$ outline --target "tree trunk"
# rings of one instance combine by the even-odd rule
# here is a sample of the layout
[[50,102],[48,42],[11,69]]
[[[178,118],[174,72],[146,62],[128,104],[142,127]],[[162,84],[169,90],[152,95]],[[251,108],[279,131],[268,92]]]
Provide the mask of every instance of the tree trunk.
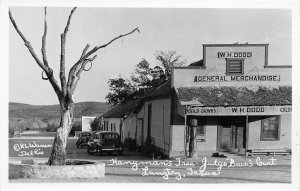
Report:
[[66,148],[68,136],[71,130],[71,129],[73,122],[73,115],[74,103],[70,103],[68,109],[64,109],[62,115],[61,119],[60,126],[57,130],[53,145],[52,151],[50,157],[48,161],[48,165],[65,165],[66,152]]

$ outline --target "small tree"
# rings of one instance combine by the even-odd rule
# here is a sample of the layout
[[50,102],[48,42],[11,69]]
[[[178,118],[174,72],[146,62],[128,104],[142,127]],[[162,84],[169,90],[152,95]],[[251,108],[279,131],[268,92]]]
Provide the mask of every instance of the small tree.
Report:
[[162,51],[158,51],[155,55],[156,59],[159,60],[162,67],[158,66],[151,68],[149,62],[143,58],[135,67],[134,73],[131,75],[130,80],[126,80],[121,77],[109,80],[108,83],[110,91],[106,97],[108,103],[114,105],[115,105],[123,101],[147,94],[153,88],[157,87],[163,83],[170,78],[171,74],[171,67],[176,66],[181,66],[185,64],[185,61],[180,61],[181,56],[176,55],[176,51],[170,51],[166,52]]
[[110,88],[109,89],[110,91],[106,97],[108,103],[114,105],[115,105],[120,102],[125,100],[131,95],[135,92],[135,88],[131,86],[130,82],[127,81],[121,77],[113,79],[109,79],[108,84]]
[[150,65],[147,60],[143,59],[136,65],[136,67],[133,75],[131,75],[131,80],[135,85],[140,86],[146,86],[150,84],[153,77],[151,74],[151,70]]
[[37,64],[42,69],[46,76],[42,76],[43,80],[48,80],[52,86],[56,94],[60,104],[61,110],[61,119],[59,127],[57,128],[56,135],[54,141],[52,151],[48,163],[50,165],[65,165],[66,149],[67,141],[73,122],[73,114],[75,103],[73,96],[75,90],[81,74],[85,70],[86,72],[86,64],[95,60],[96,56],[95,54],[98,50],[106,47],[116,40],[129,35],[133,34],[135,32],[139,32],[138,28],[133,29],[131,32],[117,36],[105,44],[98,46],[96,46],[92,49],[88,51],[90,47],[88,43],[83,50],[81,55],[78,60],[71,68],[66,78],[65,65],[65,47],[67,34],[69,30],[71,19],[76,9],[76,7],[72,9],[70,13],[64,30],[60,37],[61,37],[61,41],[60,66],[60,71],[59,75],[60,79],[60,84],[58,83],[53,74],[53,71],[50,67],[46,55],[46,47],[47,25],[46,17],[47,13],[47,9],[45,6],[44,13],[44,33],[42,37],[42,60],[40,60],[30,43],[22,33],[19,29],[14,19],[10,10],[9,11],[9,17],[12,24],[16,31],[22,39],[24,41],[25,45]]
[[91,121],[90,126],[92,131],[103,130],[103,126],[102,121],[104,120],[99,117],[96,117],[95,119]]
[[157,51],[155,55],[156,59],[161,63],[159,63],[164,69],[165,70],[164,73],[167,79],[171,77],[171,67],[176,66],[180,66],[185,65],[186,61],[185,60],[181,60],[181,56],[180,55],[176,55],[176,51],[170,51],[166,52],[162,51]]

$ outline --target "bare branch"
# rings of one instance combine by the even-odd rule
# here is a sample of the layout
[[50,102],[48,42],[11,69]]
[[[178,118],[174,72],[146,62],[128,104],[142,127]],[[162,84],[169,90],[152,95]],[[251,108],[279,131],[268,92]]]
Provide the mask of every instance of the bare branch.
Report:
[[140,33],[139,29],[138,28],[138,27],[134,29],[130,32],[122,35],[120,35],[117,37],[116,37],[107,43],[103,45],[94,47],[94,48],[87,53],[86,54],[85,56],[80,59],[77,63],[79,63],[83,61],[91,55],[100,49],[104,48],[109,45],[113,42],[118,39],[129,35],[137,31]]
[[26,47],[27,47],[29,51],[35,60],[38,65],[46,72],[47,72],[47,69],[37,56],[34,51],[34,50],[31,45],[30,43],[22,33],[19,29],[12,15],[10,9],[9,12],[9,16],[10,20],[12,23],[15,29],[24,42]]
[[[77,63],[73,65],[69,72],[67,86],[67,88],[71,86],[72,80],[73,78],[71,77],[75,75],[75,71],[78,70],[78,69],[82,63],[83,62],[79,63],[77,61]],[[89,45],[90,44],[87,44],[84,49],[80,58],[80,59],[85,56],[87,49],[88,51]],[[70,92],[69,89],[68,92]]]
[[[17,32],[22,39],[24,41],[25,45],[32,56],[35,60],[38,65],[44,70],[46,74],[49,79],[49,81],[54,89],[56,93],[59,98],[61,97],[61,90],[58,84],[53,75],[52,69],[42,63],[38,57],[35,53],[33,48],[32,47],[30,43],[22,33],[19,29],[12,15],[10,9],[9,12],[9,16],[10,20],[14,27]],[[45,36],[45,31],[44,34]],[[44,40],[44,37],[43,38]]]
[[103,45],[94,47],[93,49],[86,53],[86,52],[89,47],[89,45],[86,46],[80,58],[73,66],[70,70],[69,72],[68,85],[68,94],[71,95],[74,91],[78,81],[80,77],[80,75],[84,68],[87,63],[88,62],[92,61],[96,58],[96,54],[93,58],[89,58],[91,55],[100,49],[104,48],[111,44],[113,42],[118,39],[129,35],[137,31],[138,32],[140,33],[138,27],[132,30],[132,31],[125,34],[120,35],[114,38],[107,43]]
[[44,10],[44,33],[42,39],[42,48],[41,50],[43,58],[44,65],[48,67],[48,63],[46,55],[46,43],[47,27],[47,23],[46,19],[47,11],[47,7],[45,7]]
[[80,57],[81,59],[84,55],[85,57],[86,52],[90,46],[91,45],[87,44],[82,53],[81,57]]
[[85,67],[88,62],[90,62],[94,61],[97,56],[98,55],[95,55],[91,58],[89,58],[85,60],[82,64],[80,68],[78,66],[77,70],[78,69],[75,73],[73,77],[72,75],[72,83],[70,89],[70,93],[74,94],[72,93],[74,92],[78,82],[80,78],[80,76]]
[[61,49],[60,66],[60,77],[62,90],[62,94],[65,96],[67,92],[67,88],[65,74],[65,50],[66,36],[69,29],[70,24],[71,20],[73,14],[76,9],[76,7],[74,7],[71,11],[69,15],[67,23],[64,31],[61,35]]

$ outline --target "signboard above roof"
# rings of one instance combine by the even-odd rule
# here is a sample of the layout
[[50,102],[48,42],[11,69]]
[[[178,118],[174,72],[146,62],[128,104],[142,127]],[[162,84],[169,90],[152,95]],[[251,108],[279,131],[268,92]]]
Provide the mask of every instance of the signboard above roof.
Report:
[[260,86],[287,86],[291,85],[291,66],[284,65],[272,65],[272,63],[268,64],[268,44],[203,44],[203,66],[198,67],[194,66],[182,67],[174,67],[172,73],[172,86],[176,87],[195,86],[253,86],[251,85]]
[[222,59],[223,58],[251,58],[252,56],[252,52],[219,52],[217,53],[218,57],[218,58]]
[[203,52],[204,66],[208,67],[213,65],[217,67],[226,65],[226,59],[237,58],[239,58],[243,60],[246,71],[249,67],[250,68],[254,66],[258,66],[262,67],[268,65],[268,44],[204,44],[203,47]]

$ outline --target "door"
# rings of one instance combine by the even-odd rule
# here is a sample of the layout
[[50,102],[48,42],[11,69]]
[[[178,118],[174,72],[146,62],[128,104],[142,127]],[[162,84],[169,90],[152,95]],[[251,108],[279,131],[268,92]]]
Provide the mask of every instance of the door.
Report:
[[234,151],[231,149],[240,149],[245,148],[246,139],[245,134],[246,136],[245,129],[246,131],[245,124],[232,124],[230,125],[219,125],[219,130],[218,128],[219,133],[219,137],[218,140],[219,144],[218,145],[219,151]]
[[246,141],[245,136],[246,134],[245,133],[246,127],[245,129],[245,124],[237,124],[236,127],[235,142],[234,146],[236,147],[234,148],[240,148],[238,149],[245,148],[245,143],[246,143],[245,139]]
[[223,125],[221,129],[220,127],[221,133],[221,137],[220,144],[219,149],[220,147],[220,151],[227,151],[231,149],[232,147],[232,129],[231,125],[224,125],[224,127]]
[[142,146],[143,145],[144,137],[144,133],[143,122],[143,118],[139,118],[137,121],[137,144],[138,146]]

